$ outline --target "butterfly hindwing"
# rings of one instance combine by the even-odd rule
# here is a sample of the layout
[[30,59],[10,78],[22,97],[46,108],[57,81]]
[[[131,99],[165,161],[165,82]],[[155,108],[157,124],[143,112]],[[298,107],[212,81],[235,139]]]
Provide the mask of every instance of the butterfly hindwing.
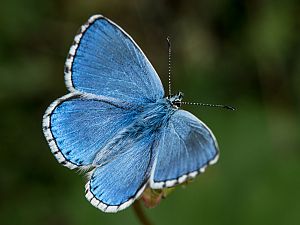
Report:
[[208,164],[212,164],[218,159],[218,148],[216,140],[207,126],[189,112],[182,110],[177,110],[170,118],[169,123],[161,130],[161,137],[157,149],[157,157],[155,162],[153,168],[150,180],[150,188],[159,189],[166,187],[171,187],[180,183],[182,183],[189,179],[194,178],[199,172],[203,172]]
[[44,133],[53,153],[59,162],[72,169],[81,166],[88,166],[92,164],[96,155],[109,140],[116,135],[117,132],[132,123],[136,114],[135,110],[128,108],[126,108],[124,104],[114,103],[106,99],[101,99],[97,98],[93,99],[83,96],[80,94],[71,93],[57,100],[50,105],[45,114],[43,120],[43,129]]
[[65,78],[67,87],[71,92],[75,90],[85,93],[89,93],[97,95],[116,98],[127,102],[140,104],[150,102],[154,102],[158,99],[164,97],[164,91],[160,79],[151,64],[142,51],[129,35],[113,22],[100,15],[95,15],[90,18],[86,24],[82,26],[79,32],[75,38],[65,65]]
[[110,157],[109,161],[96,167],[91,173],[89,182],[86,185],[86,198],[96,207],[105,212],[116,212],[126,208],[132,204],[142,193],[149,180],[151,168],[152,168],[154,158],[153,153],[153,148],[154,138],[153,134],[147,135],[140,133],[133,135],[125,131],[125,136],[120,141],[115,143],[114,147],[114,151],[119,152],[119,154]]

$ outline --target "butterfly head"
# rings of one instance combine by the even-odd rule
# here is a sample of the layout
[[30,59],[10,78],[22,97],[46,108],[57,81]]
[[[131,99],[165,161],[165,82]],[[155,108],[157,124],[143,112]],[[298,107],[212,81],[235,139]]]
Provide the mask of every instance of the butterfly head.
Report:
[[167,98],[170,102],[173,107],[177,109],[180,107],[181,107],[182,102],[181,104],[181,102],[183,98],[184,95],[185,94],[179,91],[177,94],[168,96]]

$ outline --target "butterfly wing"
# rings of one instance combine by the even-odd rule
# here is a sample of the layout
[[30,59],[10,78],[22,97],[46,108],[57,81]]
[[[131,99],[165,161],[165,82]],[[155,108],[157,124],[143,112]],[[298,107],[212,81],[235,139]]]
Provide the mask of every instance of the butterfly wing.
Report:
[[157,149],[157,155],[150,178],[150,188],[159,189],[166,187],[171,187],[177,184],[185,182],[188,179],[194,178],[199,172],[203,172],[208,164],[212,164],[216,162],[218,158],[218,148],[216,140],[214,136],[207,126],[192,114],[183,110],[177,110],[171,117],[166,127],[163,128],[161,132],[161,137]]
[[65,66],[65,78],[67,87],[71,92],[75,90],[82,92],[87,93],[120,99],[127,102],[134,103],[139,103],[154,102],[158,99],[164,97],[164,91],[160,80],[156,72],[142,51],[129,35],[113,22],[100,15],[95,15],[90,18],[86,24],[82,26],[79,32],[75,38],[74,43],[71,48]]
[[[152,151],[154,140],[153,135],[143,135],[136,133],[136,135],[130,137],[126,136],[114,146],[114,151],[119,152],[119,154],[115,157],[111,157],[110,161],[99,166],[91,172],[90,180],[86,185],[86,198],[96,207],[105,212],[116,212],[126,208],[132,204],[142,193],[149,180],[151,170],[153,163],[153,156]],[[126,131],[124,134],[128,134]]]
[[52,103],[47,110],[43,118],[43,130],[52,152],[60,163],[71,169],[92,164],[95,157],[107,142],[113,137],[122,129],[132,123],[137,112],[131,108],[126,108],[126,105],[116,102],[112,102],[108,99],[103,98],[91,99],[76,93],[70,93]]

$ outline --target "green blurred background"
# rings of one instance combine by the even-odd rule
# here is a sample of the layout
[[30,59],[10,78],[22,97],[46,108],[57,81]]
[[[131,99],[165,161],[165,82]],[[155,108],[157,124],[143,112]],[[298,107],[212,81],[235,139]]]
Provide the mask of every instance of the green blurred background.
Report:
[[48,1],[28,0],[1,0],[0,19],[0,126],[1,148],[0,224],[60,225],[101,224],[106,225],[139,224],[131,208],[113,215],[102,213],[84,199],[84,177],[59,165],[51,153],[42,133],[41,122],[44,111],[53,100],[67,93],[64,83],[63,70],[66,56],[78,28],[93,14],[100,13],[113,20],[127,31],[142,48],[160,75],[165,87],[167,83],[167,51],[166,36],[171,35],[173,47],[173,89],[184,91],[186,101],[229,104],[237,107],[238,111],[229,111],[211,108],[184,106],[205,122],[213,131],[218,140],[221,151],[220,162],[185,188],[178,188],[155,209],[147,209],[146,213],[156,225],[169,224],[174,225],[193,224],[218,225],[233,224],[296,225],[300,220],[300,126],[300,1],[269,1],[207,0],[203,1],[181,0],[139,0],[85,0]]

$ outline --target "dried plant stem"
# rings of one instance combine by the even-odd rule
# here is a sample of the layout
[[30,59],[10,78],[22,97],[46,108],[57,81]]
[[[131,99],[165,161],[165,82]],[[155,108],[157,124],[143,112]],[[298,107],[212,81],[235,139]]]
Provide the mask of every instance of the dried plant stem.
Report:
[[150,221],[146,216],[143,210],[141,205],[140,200],[136,200],[133,205],[133,208],[135,213],[142,225],[153,225]]

